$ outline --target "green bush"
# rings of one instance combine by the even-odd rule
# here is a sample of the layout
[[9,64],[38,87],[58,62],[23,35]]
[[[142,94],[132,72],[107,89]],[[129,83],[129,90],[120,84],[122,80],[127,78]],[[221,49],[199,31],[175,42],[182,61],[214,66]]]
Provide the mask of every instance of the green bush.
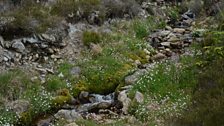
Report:
[[222,60],[224,57],[224,42],[223,44],[224,38],[224,32],[214,31],[216,32],[209,32],[206,34],[205,35],[205,39],[201,44],[201,49],[202,47],[201,52],[202,50],[203,55],[201,55],[202,61],[206,63],[206,62],[210,62],[221,58]]
[[45,85],[47,86],[45,86],[48,92],[49,90],[50,92],[59,90],[60,89],[66,88],[67,87],[66,83],[63,79],[58,77],[59,76],[49,76]]
[[135,21],[137,22],[134,22],[133,27],[135,34],[136,37],[140,39],[142,39],[146,37],[147,35],[148,37],[148,33],[149,34],[147,25],[139,21]]
[[212,126],[210,125],[216,126],[220,126],[224,124],[224,122],[222,118],[224,115],[224,98],[223,94],[224,86],[224,80],[223,76],[224,72],[224,60],[222,59],[223,60],[218,60],[214,62],[199,76],[197,86],[193,95],[192,104],[187,112],[183,114],[183,117],[182,117],[180,122],[178,122],[182,125],[195,125]]
[[84,31],[82,37],[82,42],[85,44],[83,45],[90,46],[91,43],[95,43],[96,44],[101,42],[101,35],[99,33],[91,31]]

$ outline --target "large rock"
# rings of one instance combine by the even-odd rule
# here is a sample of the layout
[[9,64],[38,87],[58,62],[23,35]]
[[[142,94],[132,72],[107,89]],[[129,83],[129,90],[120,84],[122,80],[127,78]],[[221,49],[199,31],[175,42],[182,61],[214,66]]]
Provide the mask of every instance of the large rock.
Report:
[[69,122],[73,122],[77,120],[82,119],[82,116],[77,112],[75,111],[77,110],[72,109],[74,110],[62,110],[64,109],[60,110],[53,116],[57,119],[64,119]]
[[125,77],[125,84],[128,85],[133,85],[140,77],[140,76],[144,75],[147,71],[144,69],[140,70],[138,70],[133,74]]
[[174,28],[173,31],[177,33],[183,34],[186,30],[183,28]]
[[121,91],[118,96],[118,101],[120,101],[121,102],[123,106],[122,111],[124,114],[128,114],[128,109],[131,103],[131,99],[129,98],[128,97],[126,90],[122,91]]
[[26,49],[24,45],[21,41],[22,40],[14,40],[12,46],[12,48],[16,50],[18,52],[23,53],[25,50]]
[[144,96],[141,92],[137,91],[134,98],[137,103],[143,103],[144,101]]

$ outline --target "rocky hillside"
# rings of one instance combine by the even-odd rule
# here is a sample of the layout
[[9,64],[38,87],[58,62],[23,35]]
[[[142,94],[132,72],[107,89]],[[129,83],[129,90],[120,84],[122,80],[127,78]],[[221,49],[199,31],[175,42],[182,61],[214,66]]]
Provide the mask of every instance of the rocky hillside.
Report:
[[223,77],[224,71],[224,39],[223,35],[224,23],[224,0],[94,0],[0,0],[0,7],[0,122],[0,126],[93,126],[97,125],[108,126],[134,126],[138,125],[149,126],[171,126],[219,126],[224,125],[223,117],[224,105],[223,95],[224,83]]

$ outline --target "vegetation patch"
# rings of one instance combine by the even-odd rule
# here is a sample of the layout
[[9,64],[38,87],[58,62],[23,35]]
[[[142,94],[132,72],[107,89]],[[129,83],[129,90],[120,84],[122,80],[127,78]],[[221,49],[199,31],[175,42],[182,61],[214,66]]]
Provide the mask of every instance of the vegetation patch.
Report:
[[91,31],[85,31],[84,33],[83,31],[82,40],[84,44],[84,45],[88,46],[92,45],[90,44],[92,43],[96,44],[101,42],[101,35],[99,33]]
[[[191,99],[191,91],[194,87],[196,83],[196,67],[194,64],[194,60],[191,56],[187,56],[181,58],[181,63],[177,65],[169,61],[162,62],[155,64],[154,68],[147,74],[143,76],[138,80],[129,94],[132,99],[136,91],[143,93],[145,97],[144,103],[139,104],[133,101],[129,112],[134,115],[138,119],[146,123],[150,123],[147,125],[164,125],[169,120],[175,117],[179,117],[182,113],[182,112],[187,106]],[[191,64],[187,63],[191,60]]]

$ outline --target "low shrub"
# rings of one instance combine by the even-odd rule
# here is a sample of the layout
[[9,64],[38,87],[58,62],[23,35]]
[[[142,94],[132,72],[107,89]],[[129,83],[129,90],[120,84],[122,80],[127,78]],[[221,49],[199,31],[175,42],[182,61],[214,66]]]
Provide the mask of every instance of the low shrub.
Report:
[[60,89],[67,88],[67,85],[66,81],[65,81],[61,78],[57,76],[49,76],[47,79],[47,81],[45,85],[47,86],[45,86],[47,91],[52,92]]
[[[67,0],[57,0],[56,4],[54,4],[51,10],[51,14],[64,17],[68,19],[70,20],[68,21],[76,22],[84,20],[88,20],[88,18],[92,12],[96,11],[100,11],[98,10],[101,9],[100,4],[100,0]],[[103,12],[102,10],[101,13]],[[100,15],[101,16],[104,14]]]
[[82,37],[82,41],[84,45],[89,46],[90,46],[91,43],[95,43],[96,44],[101,42],[101,35],[99,33],[91,31],[84,31]]
[[41,5],[36,4],[32,4],[30,5],[25,5],[21,7],[11,11],[9,11],[3,14],[1,14],[1,16],[6,17],[14,17],[14,19],[13,21],[6,24],[4,32],[2,32],[4,38],[8,39],[12,39],[15,37],[28,36],[32,34],[33,33],[40,33],[44,32],[50,28],[54,28],[58,24],[61,22],[62,18],[57,16],[52,15],[49,13],[50,9]]
[[140,39],[142,39],[148,36],[149,33],[148,28],[146,24],[139,22],[141,21],[137,21],[133,23],[133,27],[135,34],[136,37]]

